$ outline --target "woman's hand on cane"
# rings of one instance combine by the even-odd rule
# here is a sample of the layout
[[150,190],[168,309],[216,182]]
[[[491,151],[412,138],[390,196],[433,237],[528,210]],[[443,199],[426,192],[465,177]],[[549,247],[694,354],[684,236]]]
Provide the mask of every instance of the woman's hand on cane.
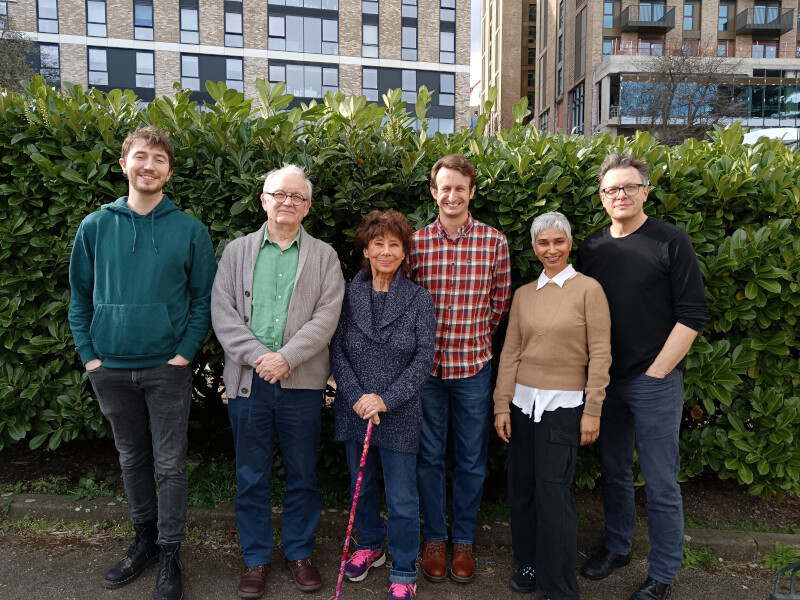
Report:
[[353,410],[364,420],[371,419],[374,425],[380,424],[380,419],[378,413],[383,412],[387,412],[387,408],[381,397],[376,394],[365,394],[353,405]]

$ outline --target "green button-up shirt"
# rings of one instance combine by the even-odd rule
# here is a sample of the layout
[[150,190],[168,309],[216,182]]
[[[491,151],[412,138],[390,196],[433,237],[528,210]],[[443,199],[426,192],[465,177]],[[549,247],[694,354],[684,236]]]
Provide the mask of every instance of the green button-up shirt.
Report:
[[258,340],[274,352],[281,348],[286,324],[290,301],[293,290],[299,259],[300,231],[292,242],[284,250],[270,239],[267,227],[265,228],[264,236],[254,270],[252,301],[252,314],[251,329]]

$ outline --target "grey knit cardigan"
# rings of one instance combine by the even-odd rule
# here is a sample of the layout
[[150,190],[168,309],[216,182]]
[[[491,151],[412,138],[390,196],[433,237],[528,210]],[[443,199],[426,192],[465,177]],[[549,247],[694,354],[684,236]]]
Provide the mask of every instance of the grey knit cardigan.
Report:
[[[280,383],[284,389],[324,389],[330,373],[328,344],[337,326],[344,294],[344,281],[338,256],[331,246],[311,236],[301,227],[300,250],[297,272],[289,307],[281,352],[291,368],[291,375]],[[211,298],[211,314],[213,329],[224,351],[225,360],[223,377],[228,398],[249,397],[254,373],[253,363],[257,358],[270,350],[256,338],[251,329],[253,276],[256,263],[264,236],[265,223],[258,231],[232,241],[226,247],[219,263]]]

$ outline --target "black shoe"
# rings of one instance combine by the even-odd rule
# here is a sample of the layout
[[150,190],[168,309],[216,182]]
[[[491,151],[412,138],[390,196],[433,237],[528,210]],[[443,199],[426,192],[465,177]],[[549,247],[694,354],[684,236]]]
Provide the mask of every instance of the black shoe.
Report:
[[156,582],[156,587],[154,596],[154,600],[180,600],[182,597],[182,565],[179,554],[180,548],[180,543],[172,544],[160,545],[160,550],[159,571]]
[[665,600],[668,594],[669,584],[660,582],[648,576],[646,580],[642,585],[630,598],[630,600]]
[[600,580],[606,578],[617,568],[628,565],[630,561],[630,554],[620,555],[614,553],[604,548],[601,552],[589,558],[581,570],[581,575],[586,578],[593,580]]
[[158,536],[157,521],[153,520],[142,524],[134,524],[135,538],[133,543],[129,548],[124,558],[114,565],[105,576],[104,587],[111,589],[120,588],[132,582],[144,571],[146,567],[158,561],[159,549],[156,542]]
[[531,593],[535,591],[535,572],[533,567],[518,567],[517,571],[510,579],[509,584],[511,588],[521,593]]

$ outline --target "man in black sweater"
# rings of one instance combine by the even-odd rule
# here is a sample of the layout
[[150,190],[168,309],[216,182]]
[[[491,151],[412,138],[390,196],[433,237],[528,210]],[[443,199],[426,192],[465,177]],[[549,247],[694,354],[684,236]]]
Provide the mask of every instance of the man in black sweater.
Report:
[[683,230],[645,215],[643,208],[648,196],[649,165],[642,159],[625,154],[610,154],[604,161],[599,171],[600,197],[612,224],[589,236],[579,245],[578,270],[601,283],[610,305],[612,364],[610,370],[611,378],[603,408],[599,441],[604,482],[604,505],[606,525],[605,549],[588,560],[580,573],[590,579],[604,579],[616,568],[629,564],[631,539],[637,524],[632,470],[634,442],[638,448],[640,465],[646,484],[650,546],[648,578],[629,600],[662,600],[681,566],[684,538],[682,499],[677,479],[679,468],[679,433],[683,404],[683,364],[685,356],[705,322],[707,311],[703,281],[692,242]]

